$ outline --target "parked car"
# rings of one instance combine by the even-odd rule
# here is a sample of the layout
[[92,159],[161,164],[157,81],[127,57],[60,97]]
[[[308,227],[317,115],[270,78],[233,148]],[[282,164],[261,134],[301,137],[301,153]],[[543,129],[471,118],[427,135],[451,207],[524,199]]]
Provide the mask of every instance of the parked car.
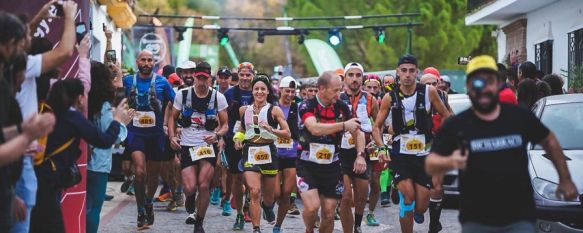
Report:
[[559,180],[558,175],[551,160],[551,156],[546,153],[540,145],[533,145],[529,147],[529,168],[537,211],[537,227],[539,232],[583,232],[583,194],[583,159],[583,94],[554,95],[541,99],[533,107],[533,111],[540,119],[557,137],[564,151],[571,177],[578,189],[579,199],[566,201],[555,195]]

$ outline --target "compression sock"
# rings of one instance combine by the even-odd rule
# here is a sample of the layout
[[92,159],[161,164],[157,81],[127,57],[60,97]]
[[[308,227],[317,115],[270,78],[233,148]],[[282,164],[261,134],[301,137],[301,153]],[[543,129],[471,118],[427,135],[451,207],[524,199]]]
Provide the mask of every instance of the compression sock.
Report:
[[440,218],[442,207],[442,199],[435,199],[431,198],[430,201],[429,205],[430,225],[433,224],[438,224],[440,220]]
[[198,225],[203,225],[204,217],[202,217],[197,214],[196,217],[196,219],[195,224]]
[[362,222],[363,215],[361,214],[359,214],[355,213],[354,216],[354,221],[355,227],[360,227]]

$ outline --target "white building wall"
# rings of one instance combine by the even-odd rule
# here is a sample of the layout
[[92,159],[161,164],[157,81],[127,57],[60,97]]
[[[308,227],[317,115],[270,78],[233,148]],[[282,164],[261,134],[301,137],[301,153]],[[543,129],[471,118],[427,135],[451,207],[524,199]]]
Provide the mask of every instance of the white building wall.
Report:
[[[535,44],[539,43],[550,38],[553,40],[553,55],[552,73],[561,74],[561,69],[567,69],[568,63],[568,56],[567,33],[583,26],[583,1],[579,0],[562,0],[552,4],[528,13],[527,16],[527,38],[526,42],[527,54],[527,60],[535,62]],[[501,44],[499,40],[498,44]]]
[[107,14],[107,10],[106,6],[100,5],[94,1],[91,6],[92,14],[92,23],[93,27],[92,36],[92,42],[91,59],[98,61],[103,62],[104,58],[104,54],[106,50],[106,39],[105,35],[103,31],[103,23],[113,32],[112,39],[112,49],[116,51],[116,57],[119,62],[121,62],[122,35],[122,31],[116,27]]

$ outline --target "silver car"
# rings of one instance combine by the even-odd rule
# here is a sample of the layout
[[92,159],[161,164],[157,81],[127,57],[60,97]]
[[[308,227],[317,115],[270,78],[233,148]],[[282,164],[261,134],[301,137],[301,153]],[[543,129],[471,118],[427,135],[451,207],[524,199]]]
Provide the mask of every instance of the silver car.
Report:
[[[537,211],[537,227],[539,232],[583,232],[583,194],[576,200],[568,201],[563,200],[555,194],[559,180],[558,175],[548,154],[547,155],[540,145],[531,145],[529,149],[529,168]],[[564,151],[571,177],[578,189],[579,194],[583,193],[583,94],[571,94],[567,95],[550,96],[540,100],[533,106],[532,110],[545,126],[549,128],[557,137]]]
[[[459,188],[458,183],[459,179],[458,174],[458,170],[451,170],[444,175],[443,186],[444,194],[449,197],[455,197],[459,196]],[[448,97],[448,103],[452,109],[453,113],[457,115],[458,114],[470,108],[471,106],[471,102],[467,94],[449,94]]]

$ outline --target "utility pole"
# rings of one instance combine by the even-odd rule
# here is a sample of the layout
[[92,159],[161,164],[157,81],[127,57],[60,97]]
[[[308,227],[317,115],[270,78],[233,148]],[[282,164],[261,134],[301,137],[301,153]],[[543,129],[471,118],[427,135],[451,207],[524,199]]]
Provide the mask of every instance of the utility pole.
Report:
[[[287,70],[290,72],[287,74],[284,73],[284,75],[290,75],[293,73],[292,70],[293,65],[292,62],[292,57],[290,48],[289,43],[289,37],[285,36],[287,37],[284,37],[284,45],[286,54],[287,62]],[[287,18],[287,10],[285,6],[285,1],[287,0],[281,0],[282,7],[284,18]],[[289,26],[289,22],[288,21],[284,21],[284,25],[287,27]],[[285,68],[284,71],[286,70]]]

